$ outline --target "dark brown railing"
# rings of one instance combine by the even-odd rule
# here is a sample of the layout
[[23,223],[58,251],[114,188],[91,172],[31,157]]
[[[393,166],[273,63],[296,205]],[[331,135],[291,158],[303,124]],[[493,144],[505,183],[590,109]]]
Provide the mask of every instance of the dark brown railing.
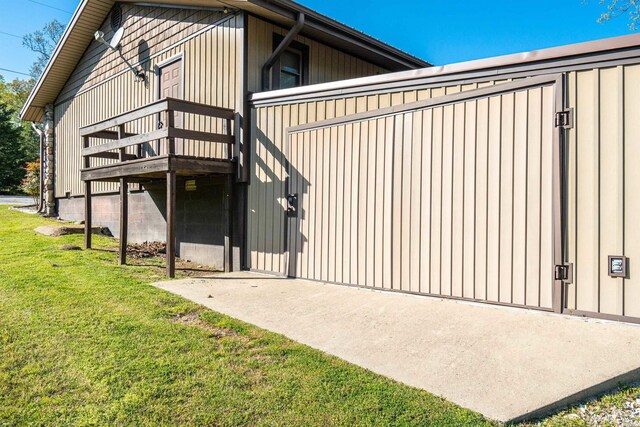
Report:
[[[144,144],[162,140],[166,141],[164,153],[158,153],[154,155],[176,155],[176,143],[182,143],[186,140],[191,140],[225,144],[227,148],[226,159],[233,160],[235,138],[233,132],[234,110],[170,98],[160,100],[101,122],[80,128],[80,135],[83,140],[82,154],[85,168],[91,168],[91,158],[102,158],[119,160],[119,164],[143,157],[142,148]],[[183,113],[202,116],[225,121],[226,125],[226,134],[198,131],[175,127],[175,113]],[[146,119],[151,116],[161,117],[162,121],[156,120],[158,128],[147,132],[138,134],[127,132],[127,124]],[[91,146],[91,138],[98,139],[107,139],[109,142]],[[127,147],[137,146],[136,154],[127,153]]]

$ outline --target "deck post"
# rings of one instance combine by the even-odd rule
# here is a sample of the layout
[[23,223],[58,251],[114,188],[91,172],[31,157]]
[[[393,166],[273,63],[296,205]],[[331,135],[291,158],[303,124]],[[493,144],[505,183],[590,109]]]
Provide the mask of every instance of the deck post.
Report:
[[166,265],[167,275],[170,279],[175,277],[175,262],[176,244],[175,233],[176,187],[176,171],[168,171],[166,176],[167,180],[166,220]]
[[[126,136],[125,126],[126,125],[122,124],[118,126],[118,129],[117,134],[118,140],[123,140]],[[119,151],[119,161],[122,162],[126,160],[126,148],[120,148]]]
[[[232,160],[234,156],[234,145],[235,141],[233,139],[228,142],[227,147],[227,158],[228,160]],[[233,127],[232,120],[227,118],[226,123],[226,134],[229,136],[233,136],[233,130],[232,132]]]
[[90,249],[92,244],[91,240],[92,238],[92,215],[91,192],[91,181],[85,181],[85,220],[84,241],[85,249]]
[[[171,131],[175,126],[175,114],[173,110],[170,109],[166,111],[167,117],[167,128]],[[175,155],[176,151],[175,146],[175,138],[169,137],[167,140],[167,155],[171,156]]]
[[[92,244],[91,240],[92,226],[92,216],[91,193],[91,181],[87,180],[85,183],[85,232],[84,230],[85,238],[85,249],[90,249]],[[83,164],[84,168],[88,168],[91,166],[90,161],[90,157],[86,156],[83,159]],[[83,148],[89,147],[90,141],[89,137],[85,136],[83,139]]]
[[233,251],[231,235],[232,237],[232,219],[231,221],[232,203],[233,175],[230,174],[225,177],[225,226],[224,249],[224,272],[232,272],[232,253]]
[[[127,237],[128,231],[128,182],[127,178],[120,178],[120,215],[119,246],[119,257],[118,264],[122,265],[126,264]],[[118,128],[118,141],[126,137],[125,125],[121,124]],[[120,148],[119,153],[119,161],[121,162],[125,161],[126,153],[126,148]]]
[[119,251],[119,265],[123,265],[126,264],[127,237],[128,233],[128,178],[120,178],[120,210]]

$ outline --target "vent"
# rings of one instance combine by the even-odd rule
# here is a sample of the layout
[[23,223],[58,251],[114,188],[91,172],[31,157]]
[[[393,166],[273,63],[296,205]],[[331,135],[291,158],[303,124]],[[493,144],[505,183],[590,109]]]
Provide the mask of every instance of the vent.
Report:
[[115,4],[111,12],[110,17],[110,22],[112,30],[115,31],[119,29],[122,25],[122,10],[120,5],[119,4]]

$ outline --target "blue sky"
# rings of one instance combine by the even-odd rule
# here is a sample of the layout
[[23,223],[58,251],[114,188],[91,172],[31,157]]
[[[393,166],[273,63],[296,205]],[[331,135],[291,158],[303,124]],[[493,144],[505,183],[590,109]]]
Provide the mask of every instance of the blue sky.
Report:
[[[603,26],[596,21],[603,8],[596,0],[545,0],[523,1],[519,0],[477,1],[408,0],[395,2],[376,0],[298,0],[307,6],[437,65],[543,48],[621,35],[629,34],[626,18],[619,18]],[[47,22],[55,18],[66,24],[71,16],[77,5],[80,0],[0,0],[2,11],[0,15],[0,68],[26,72],[36,56],[21,46],[21,39],[4,33],[20,36],[40,28]],[[20,75],[0,70],[5,79],[11,79]]]

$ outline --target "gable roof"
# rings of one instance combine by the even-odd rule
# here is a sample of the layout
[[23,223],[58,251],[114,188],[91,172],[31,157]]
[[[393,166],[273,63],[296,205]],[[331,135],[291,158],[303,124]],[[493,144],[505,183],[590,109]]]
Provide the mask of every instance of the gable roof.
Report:
[[[371,62],[392,71],[397,71],[427,67],[432,65],[424,61],[290,0],[147,0],[144,4],[152,4],[188,7],[226,7],[243,10],[265,18],[286,27],[293,26],[299,13],[305,13],[305,27],[301,33],[330,45],[348,51],[357,56],[364,57]],[[21,112],[21,119],[29,121],[38,121],[42,119],[45,105],[53,103],[92,40],[95,32],[107,17],[116,0],[82,0],[61,38],[43,72],[39,77]],[[136,0],[121,0],[122,4]]]

